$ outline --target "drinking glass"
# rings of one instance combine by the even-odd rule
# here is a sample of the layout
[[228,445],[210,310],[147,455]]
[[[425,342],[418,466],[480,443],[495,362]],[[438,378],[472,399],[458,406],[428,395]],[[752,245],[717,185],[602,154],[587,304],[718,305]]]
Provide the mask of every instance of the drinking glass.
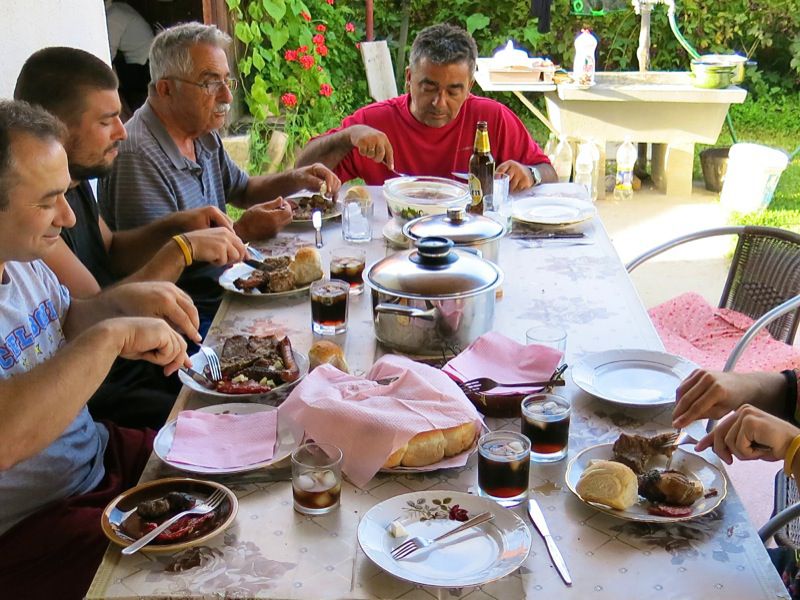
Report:
[[372,238],[372,225],[374,209],[374,204],[370,198],[351,197],[344,200],[342,218],[342,232],[344,240],[348,242],[359,243],[368,243]]
[[339,506],[341,491],[341,466],[343,455],[342,451],[336,446],[332,444],[314,443],[306,443],[295,449],[291,454],[292,476],[292,485],[294,508],[298,512],[309,515],[322,515],[330,512]]
[[497,431],[484,434],[478,441],[478,493],[497,502],[504,507],[516,506],[527,498],[529,481],[530,463],[530,440],[520,433],[513,431]]
[[501,174],[495,174],[493,183],[492,202],[492,210],[499,215],[501,222],[507,227],[510,225],[512,213],[509,195],[509,175],[505,173]]
[[346,246],[333,249],[331,253],[330,270],[330,275],[332,279],[339,279],[348,282],[350,286],[350,293],[354,295],[361,294],[364,289],[363,272],[365,267],[366,253],[364,249],[350,246]]
[[562,459],[567,456],[571,407],[569,401],[561,395],[546,393],[538,393],[526,396],[521,402],[521,433],[530,440],[530,458],[536,462],[554,462]]
[[320,335],[335,335],[343,333],[347,330],[348,304],[350,286],[348,282],[336,279],[320,280],[311,283],[310,287],[312,328],[313,333]]
[[564,354],[566,350],[567,332],[562,328],[556,325],[537,325],[526,330],[526,344],[535,344],[549,347],[557,350]]

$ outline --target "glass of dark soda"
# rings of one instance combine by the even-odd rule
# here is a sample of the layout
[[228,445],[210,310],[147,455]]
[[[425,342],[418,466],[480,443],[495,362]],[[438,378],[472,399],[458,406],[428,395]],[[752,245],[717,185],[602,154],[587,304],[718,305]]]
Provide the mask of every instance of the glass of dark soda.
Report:
[[312,326],[313,332],[318,335],[333,335],[344,333],[347,328],[348,300],[350,287],[348,282],[336,279],[314,281],[310,287]]
[[363,273],[365,266],[366,255],[363,248],[355,248],[351,246],[347,246],[333,249],[331,253],[330,270],[330,277],[333,279],[339,279],[348,282],[350,286],[350,293],[354,295],[361,294],[364,288]]
[[341,465],[343,457],[342,451],[334,444],[307,443],[300,446],[293,451],[291,456],[292,470],[292,485],[294,505],[294,509],[301,513],[311,515],[319,515],[326,514],[339,506],[341,493]]
[[522,401],[521,408],[521,431],[530,441],[530,447],[531,459],[537,462],[554,462],[562,459],[567,456],[571,407],[569,401],[565,398],[556,394],[540,393],[526,396]]
[[527,497],[530,467],[530,441],[523,435],[514,431],[497,431],[484,434],[478,441],[478,491],[480,495],[491,499],[506,507],[514,506],[524,501]]

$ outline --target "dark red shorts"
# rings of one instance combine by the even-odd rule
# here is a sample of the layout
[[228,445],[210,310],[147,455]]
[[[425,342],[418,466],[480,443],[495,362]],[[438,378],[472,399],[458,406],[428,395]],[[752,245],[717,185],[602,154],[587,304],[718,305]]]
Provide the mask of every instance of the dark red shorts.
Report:
[[109,440],[104,459],[106,474],[100,484],[88,494],[67,498],[55,505],[32,515],[16,525],[0,537],[0,595],[4,598],[19,600],[80,600],[86,592],[100,563],[108,544],[100,525],[100,517],[105,506],[120,493],[136,484],[151,452],[155,432],[151,430],[139,430],[120,428],[104,422],[109,431]]

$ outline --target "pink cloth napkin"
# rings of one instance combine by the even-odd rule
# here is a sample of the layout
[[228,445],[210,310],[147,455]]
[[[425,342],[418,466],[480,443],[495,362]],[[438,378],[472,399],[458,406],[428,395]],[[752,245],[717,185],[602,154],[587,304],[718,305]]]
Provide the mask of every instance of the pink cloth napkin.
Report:
[[[549,347],[532,344],[523,345],[497,332],[490,332],[481,336],[466,349],[447,363],[441,370],[460,382],[480,377],[488,377],[497,381],[507,383],[519,383],[548,380],[562,359],[562,353]],[[497,387],[486,394],[499,395],[531,393],[542,388],[509,388]]]
[[[390,455],[415,435],[424,431],[453,427],[471,420],[482,424],[481,416],[453,381],[438,369],[399,356],[387,355],[377,361],[365,379],[344,373],[328,364],[319,366],[304,378],[278,410],[304,427],[307,436],[317,441],[334,444],[344,451],[343,470],[355,485],[362,487],[377,473]],[[465,465],[468,459],[466,452],[436,464],[441,467]],[[380,385],[372,379],[398,377],[388,385]]]
[[168,460],[192,465],[213,468],[235,468],[269,460],[273,457],[277,433],[277,410],[245,414],[217,414],[195,411],[184,411],[179,413],[172,445],[167,455]]

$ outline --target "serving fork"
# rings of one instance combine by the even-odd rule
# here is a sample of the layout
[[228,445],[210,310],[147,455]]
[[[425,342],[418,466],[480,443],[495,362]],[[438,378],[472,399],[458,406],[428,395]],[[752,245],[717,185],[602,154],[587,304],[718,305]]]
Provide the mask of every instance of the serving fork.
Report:
[[487,377],[479,377],[473,379],[458,383],[459,387],[466,392],[471,393],[476,393],[489,391],[497,387],[549,387],[564,386],[566,382],[562,379],[552,379],[545,381],[517,383],[501,383]]
[[134,553],[149,543],[173,524],[183,517],[192,514],[204,515],[211,512],[221,505],[227,496],[226,492],[221,489],[217,489],[207,498],[202,502],[194,507],[179,513],[169,519],[122,550],[122,554],[129,555]]
[[415,552],[447,538],[455,534],[493,519],[494,515],[488,511],[479,514],[451,530],[433,539],[417,536],[410,538],[399,545],[390,552],[393,559],[398,561],[403,559]]
[[222,372],[219,358],[213,349],[204,345],[199,345],[200,350],[205,357],[208,365],[212,381],[217,382],[222,380]]

